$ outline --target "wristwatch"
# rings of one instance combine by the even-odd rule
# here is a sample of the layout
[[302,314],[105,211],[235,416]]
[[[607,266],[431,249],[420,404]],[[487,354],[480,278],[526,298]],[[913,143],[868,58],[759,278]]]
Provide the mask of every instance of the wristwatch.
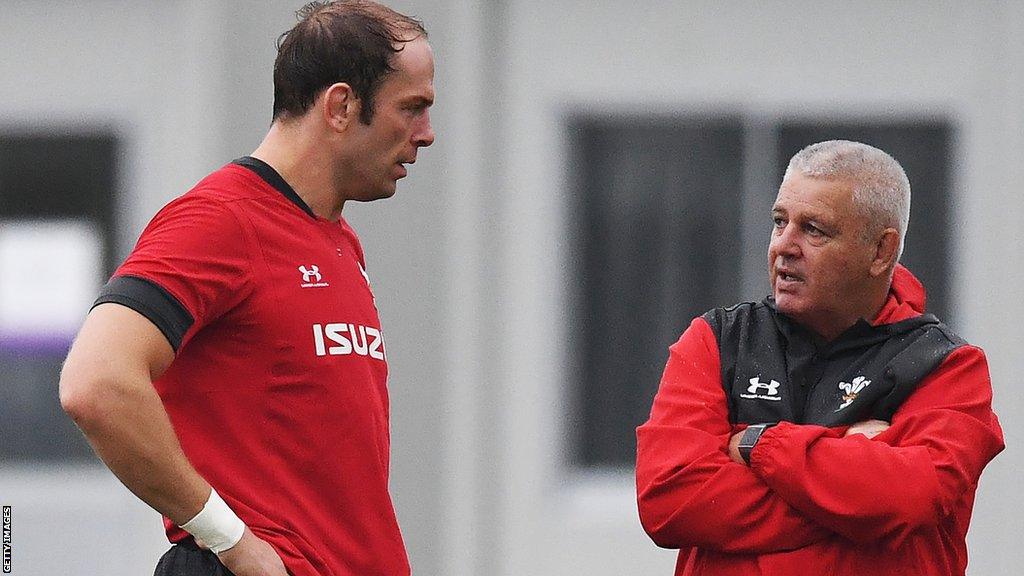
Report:
[[757,424],[753,424],[747,427],[741,437],[738,446],[738,451],[745,463],[749,466],[750,462],[751,451],[757,443],[765,430],[775,425],[777,423],[761,423]]

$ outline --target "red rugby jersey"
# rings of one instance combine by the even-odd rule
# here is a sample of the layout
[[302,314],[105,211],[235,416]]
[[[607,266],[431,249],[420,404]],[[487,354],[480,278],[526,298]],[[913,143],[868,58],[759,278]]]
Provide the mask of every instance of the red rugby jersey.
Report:
[[[255,534],[271,543],[294,576],[407,575],[410,569],[388,490],[389,458],[389,414],[384,341],[358,238],[346,222],[317,218],[271,167],[249,156],[219,169],[159,212],[144,231],[131,255],[115,274],[98,302],[111,301],[130,306],[153,320],[177,350],[174,362],[155,384],[187,457]],[[168,537],[173,543],[189,536],[165,518]]]

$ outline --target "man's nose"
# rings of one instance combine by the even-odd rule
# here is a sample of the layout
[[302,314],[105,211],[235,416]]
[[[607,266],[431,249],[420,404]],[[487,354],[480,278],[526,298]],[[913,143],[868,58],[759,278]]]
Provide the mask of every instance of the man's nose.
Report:
[[430,120],[429,111],[424,113],[422,122],[415,133],[413,135],[413,140],[417,147],[425,147],[429,146],[434,142],[435,136]]
[[799,243],[798,232],[793,224],[787,224],[784,228],[775,230],[771,239],[770,245],[772,252],[778,255],[786,257],[798,257],[801,253],[801,248]]

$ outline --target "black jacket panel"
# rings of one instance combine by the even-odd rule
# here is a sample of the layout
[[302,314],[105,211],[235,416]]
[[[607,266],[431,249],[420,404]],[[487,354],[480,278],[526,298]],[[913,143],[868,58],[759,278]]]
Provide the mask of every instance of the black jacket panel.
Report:
[[862,320],[831,342],[826,343],[776,310],[771,298],[759,303],[744,303],[728,308],[714,309],[703,315],[718,340],[722,382],[728,401],[731,422],[746,424],[783,421],[826,426],[842,426],[873,418],[888,421],[923,378],[936,369],[951,352],[966,343],[932,315],[926,314],[891,324],[873,326]]

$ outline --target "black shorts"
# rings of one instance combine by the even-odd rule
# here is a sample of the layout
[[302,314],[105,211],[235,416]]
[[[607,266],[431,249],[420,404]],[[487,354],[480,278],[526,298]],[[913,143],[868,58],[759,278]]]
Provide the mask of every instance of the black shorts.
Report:
[[174,545],[161,557],[153,576],[233,576],[232,572],[225,568],[213,552],[201,549],[190,539]]

